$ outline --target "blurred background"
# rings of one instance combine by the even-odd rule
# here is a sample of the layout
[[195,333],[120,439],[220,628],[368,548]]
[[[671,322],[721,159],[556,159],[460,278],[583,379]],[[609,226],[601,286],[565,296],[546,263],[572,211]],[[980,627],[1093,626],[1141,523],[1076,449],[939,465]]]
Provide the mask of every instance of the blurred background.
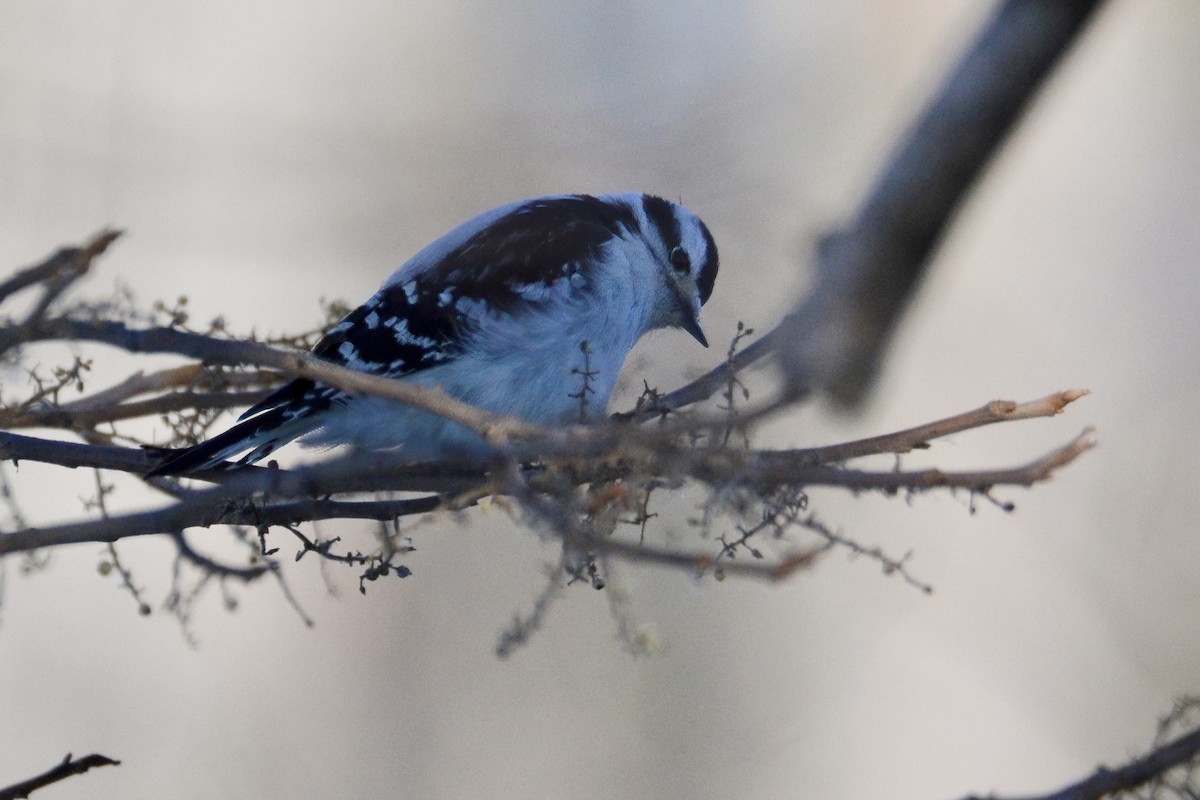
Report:
[[[156,612],[144,618],[114,578],[97,575],[103,549],[88,545],[53,552],[49,569],[29,575],[5,565],[0,627],[0,786],[36,774],[71,753],[101,752],[124,762],[39,792],[38,798],[379,797],[932,798],[1047,790],[1141,750],[1176,694],[1200,691],[1200,506],[1192,484],[1200,466],[1200,323],[1200,6],[1191,0],[1113,0],[1059,70],[966,208],[900,331],[872,401],[854,417],[815,405],[770,427],[770,445],[813,445],[905,427],[1003,398],[1024,400],[1076,386],[1095,391],[1063,417],[961,435],[906,463],[977,467],[1023,463],[1095,423],[1101,447],[1034,491],[1001,491],[1016,513],[941,493],[905,501],[814,492],[820,516],[865,543],[913,554],[909,569],[936,588],[930,597],[838,553],[783,585],[704,580],[665,570],[627,566],[616,576],[636,619],[663,643],[657,655],[635,659],[621,650],[604,593],[572,586],[528,646],[502,662],[492,652],[502,628],[531,607],[555,548],[496,511],[472,510],[465,523],[413,528],[412,578],[374,583],[364,598],[351,575],[331,570],[334,595],[311,559],[287,567],[292,589],[316,625],[308,629],[274,585],[228,586],[235,612],[211,589],[193,612],[194,648],[159,604],[170,588],[171,546],[131,540],[120,549]],[[704,321],[711,341],[729,340],[738,320],[765,331],[794,303],[810,279],[812,242],[852,211],[900,133],[986,16],[991,4],[958,0],[700,3],[518,2],[498,5],[351,0],[340,3],[3,0],[0,4],[0,266],[14,270],[110,224],[129,229],[87,284],[98,297],[126,283],[144,304],[185,295],[197,321],[223,314],[234,329],[282,332],[316,325],[321,297],[359,302],[416,249],[480,210],[527,195],[638,189],[680,199],[706,220],[721,247],[722,272]],[[82,518],[93,478],[24,464],[13,477],[24,513],[34,523]],[[667,388],[714,365],[722,347],[701,352],[684,333],[662,333],[641,343],[626,374]],[[154,362],[100,350],[94,388]],[[152,498],[123,484],[109,508],[143,508]],[[662,506],[667,529],[683,531],[686,508]],[[20,372],[5,371],[6,396],[24,389]]]

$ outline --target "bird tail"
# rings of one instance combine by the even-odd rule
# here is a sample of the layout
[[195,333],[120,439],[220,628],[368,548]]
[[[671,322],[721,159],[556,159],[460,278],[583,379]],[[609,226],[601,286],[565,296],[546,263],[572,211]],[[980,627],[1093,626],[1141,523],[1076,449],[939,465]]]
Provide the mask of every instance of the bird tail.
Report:
[[277,448],[310,431],[314,426],[308,414],[297,414],[295,407],[279,406],[239,422],[229,429],[205,441],[190,447],[165,451],[162,459],[147,473],[147,477],[180,474],[226,465],[227,459],[244,451],[249,451],[236,463],[241,465],[254,463],[274,452]]

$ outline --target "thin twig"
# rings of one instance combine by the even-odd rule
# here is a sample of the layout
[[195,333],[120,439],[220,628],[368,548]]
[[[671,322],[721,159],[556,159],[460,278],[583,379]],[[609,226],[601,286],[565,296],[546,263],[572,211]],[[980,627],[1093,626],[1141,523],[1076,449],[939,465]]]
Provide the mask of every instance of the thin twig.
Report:
[[[224,339],[168,328],[132,328],[120,322],[57,318],[38,321],[20,332],[24,341],[64,340],[106,343],[133,353],[174,353],[232,366],[248,364],[276,369],[295,377],[306,378],[356,394],[367,394],[395,400],[453,421],[473,431],[495,447],[504,448],[521,439],[556,440],[555,432],[516,418],[486,411],[451,397],[442,390],[378,376],[332,363],[307,352],[287,352],[260,342]],[[7,329],[0,329],[1,339]]]
[[61,762],[51,769],[31,779],[0,789],[0,800],[19,800],[27,797],[33,792],[72,776],[82,774],[93,768],[104,766],[118,766],[122,762],[97,754],[91,754],[75,760],[69,752]]
[[897,432],[845,443],[796,451],[807,453],[814,463],[842,462],[855,458],[886,453],[902,454],[925,447],[932,440],[997,423],[1058,415],[1071,403],[1091,393],[1089,389],[1061,391],[1036,400],[1023,403],[999,400],[990,402],[977,409]]
[[126,402],[104,407],[77,410],[70,408],[70,404],[33,408],[9,416],[0,412],[0,424],[9,429],[57,427],[72,430],[89,429],[101,424],[194,409],[224,409],[250,406],[266,397],[266,391],[234,392],[200,392],[182,391],[168,393],[144,400]]

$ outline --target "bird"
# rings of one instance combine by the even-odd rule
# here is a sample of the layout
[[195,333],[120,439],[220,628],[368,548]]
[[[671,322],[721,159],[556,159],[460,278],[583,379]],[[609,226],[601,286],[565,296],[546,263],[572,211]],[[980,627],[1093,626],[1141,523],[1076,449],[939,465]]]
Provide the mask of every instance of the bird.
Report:
[[[628,353],[643,335],[657,329],[678,327],[708,347],[698,316],[714,290],[718,267],[718,249],[707,226],[683,205],[647,193],[627,192],[544,196],[506,204],[477,215],[424,247],[392,274],[374,295],[348,314],[313,346],[312,355],[352,369],[444,390],[448,395],[483,409],[548,427],[602,419]],[[491,447],[475,432],[450,420],[380,397],[354,394],[304,377],[289,382],[246,411],[231,428],[193,446],[165,451],[147,476],[180,475],[211,468],[233,468],[258,462],[294,439],[309,447],[349,446],[366,451],[396,451],[410,461],[487,454]]]

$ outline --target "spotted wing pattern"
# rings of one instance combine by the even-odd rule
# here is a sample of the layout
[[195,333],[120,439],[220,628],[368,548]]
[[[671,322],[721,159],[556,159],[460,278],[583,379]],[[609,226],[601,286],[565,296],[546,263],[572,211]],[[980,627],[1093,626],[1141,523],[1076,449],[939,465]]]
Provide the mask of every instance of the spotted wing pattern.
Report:
[[[544,287],[562,278],[581,274],[611,239],[638,228],[637,216],[629,207],[582,195],[538,199],[520,205],[450,249],[438,262],[411,273],[403,268],[381,289],[337,324],[313,349],[314,355],[348,367],[387,377],[402,377],[455,359],[468,343],[480,313],[519,314],[544,302]],[[341,390],[306,379],[297,379],[284,386],[245,412],[236,426],[193,447],[175,452],[158,465],[150,474],[174,474],[212,466],[248,449],[238,463],[252,463],[319,425],[313,418],[350,398]]]

